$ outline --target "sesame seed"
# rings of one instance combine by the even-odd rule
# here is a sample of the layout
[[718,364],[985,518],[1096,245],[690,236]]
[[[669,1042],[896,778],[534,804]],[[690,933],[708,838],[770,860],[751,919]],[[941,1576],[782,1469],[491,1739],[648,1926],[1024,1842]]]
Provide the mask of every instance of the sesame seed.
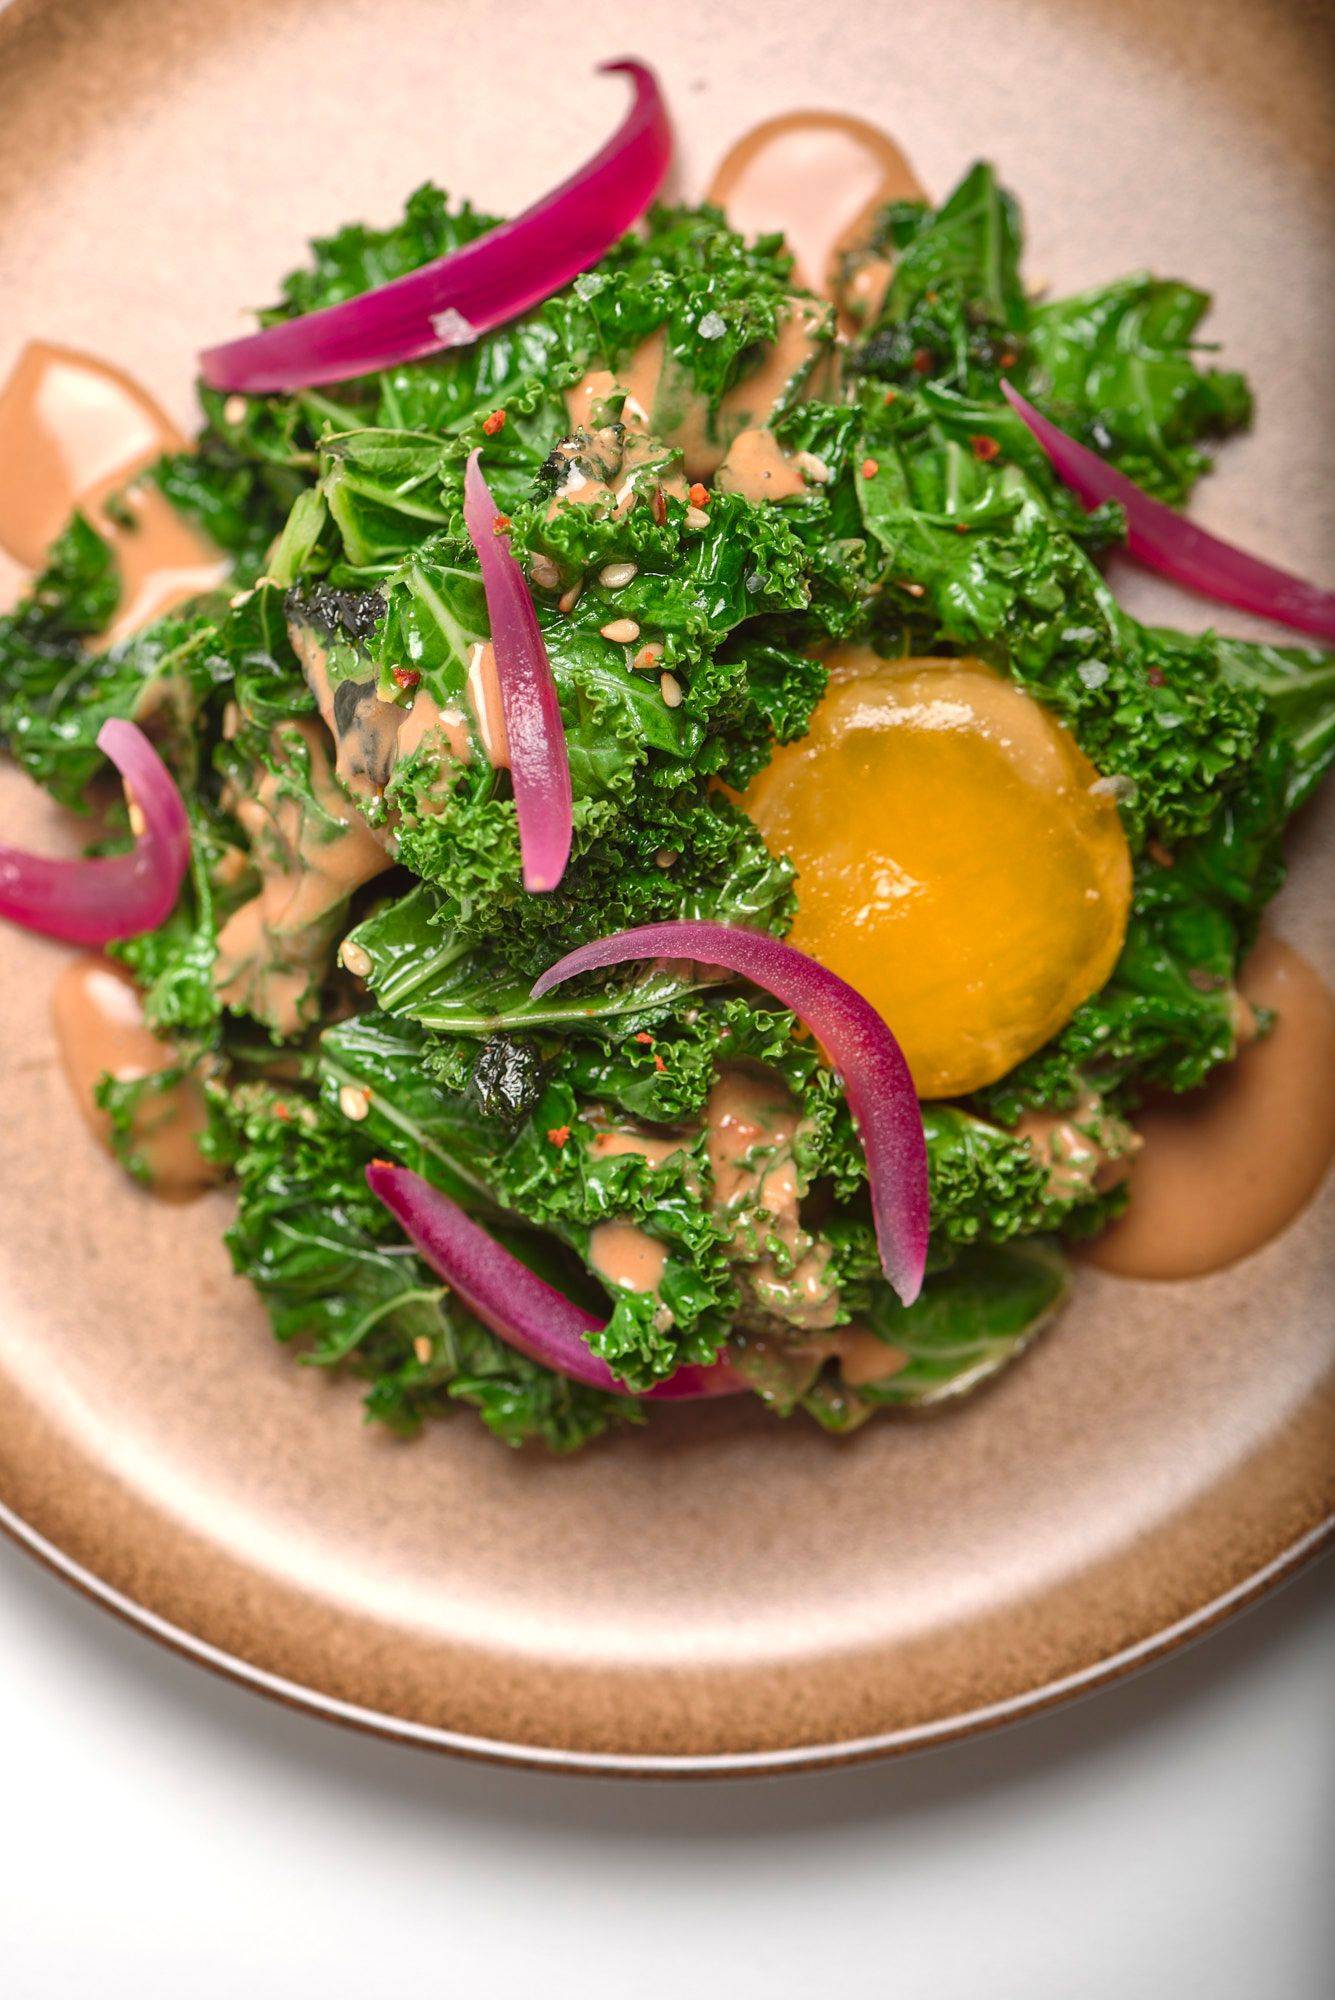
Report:
[[626,617],[610,621],[599,629],[602,637],[610,641],[621,644],[632,644],[640,635],[640,626],[633,620]]
[[684,519],[684,525],[688,531],[698,532],[708,525],[708,516],[706,512],[699,508],[693,506],[687,508]]
[[794,463],[810,483],[821,484],[829,483],[832,476],[830,466],[814,452],[803,451],[796,454]]
[[678,708],[683,700],[683,690],[680,683],[672,673],[664,671],[660,676],[660,689],[663,701],[670,708]]
[[433,1357],[433,1348],[429,1336],[419,1335],[414,1339],[413,1348],[415,1356],[419,1363],[424,1366],[430,1363]]
[[352,939],[347,937],[341,944],[339,954],[339,961],[348,972],[359,978],[366,978],[372,970],[373,962],[369,953],[364,947]]
[[529,573],[534,584],[541,588],[551,590],[559,589],[561,580],[559,569],[553,560],[544,553],[536,552],[529,559]]
[[657,642],[649,642],[638,651],[632,663],[637,670],[647,670],[653,668],[663,656],[664,648],[662,644]]
[[580,579],[563,593],[558,601],[558,609],[564,614],[569,614],[574,608],[578,601],[583,589],[583,580]]
[[340,1088],[338,1098],[340,1109],[347,1118],[354,1122],[360,1122],[365,1120],[369,1112],[370,1092],[367,1088],[346,1084]]
[[141,807],[134,798],[130,797],[127,801],[129,826],[136,839],[142,838],[146,831],[146,821]]
[[638,565],[631,561],[616,561],[604,565],[598,575],[598,581],[605,589],[618,589],[630,583],[638,572]]
[[669,848],[662,848],[656,853],[655,860],[657,867],[665,870],[674,866],[679,858],[678,852]]
[[223,406],[223,415],[226,422],[234,426],[244,422],[248,408],[247,398],[239,393],[227,396]]

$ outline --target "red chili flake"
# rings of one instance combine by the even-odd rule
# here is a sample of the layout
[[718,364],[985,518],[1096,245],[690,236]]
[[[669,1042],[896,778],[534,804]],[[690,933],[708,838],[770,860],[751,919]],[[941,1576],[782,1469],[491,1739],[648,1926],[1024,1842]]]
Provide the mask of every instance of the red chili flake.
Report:
[[863,478],[867,480],[874,478],[879,470],[879,464],[877,460],[871,457],[867,457],[861,462],[860,473]]
[[975,458],[983,462],[990,462],[998,456],[1001,448],[999,442],[994,438],[985,434],[970,436],[970,446]]
[[405,689],[413,689],[420,683],[421,677],[420,671],[402,667],[396,667],[391,670],[392,677],[398,686]]
[[963,522],[958,522],[954,525],[956,534],[964,535],[970,533],[970,524]]
[[1016,354],[1010,351],[1003,351],[999,358],[999,365],[1002,371],[1012,369],[1016,364],[1017,358]]
[[504,409],[497,409],[489,414],[483,421],[482,430],[486,436],[493,436],[503,428],[506,422],[506,413]]
[[1171,868],[1175,865],[1175,855],[1156,836],[1147,841],[1147,851],[1151,859],[1160,867]]
[[667,497],[661,485],[655,484],[651,499],[651,506],[652,518],[657,526],[665,526],[667,519]]
[[883,400],[885,406],[890,406],[897,400],[898,392],[895,388],[886,389]]
[[281,1121],[286,1122],[290,1121],[291,1115],[290,1111],[286,1103],[279,1102],[274,1105],[274,1115]]
[[646,1031],[640,1031],[635,1034],[634,1039],[636,1043],[647,1046],[651,1046],[653,1042],[653,1038],[652,1034]]
[[653,1059],[655,1070],[660,1073],[666,1071],[666,1063],[663,1057],[656,1053]]
[[690,486],[688,497],[691,505],[697,508],[706,508],[710,500],[710,494],[707,488],[700,482],[695,482]]
[[921,347],[914,352],[912,359],[912,366],[915,372],[921,375],[927,375],[933,372],[935,364],[935,360],[930,350],[925,347]]
[[1165,685],[1166,676],[1163,669],[1157,666],[1151,666],[1147,672],[1147,678],[1150,685],[1158,687]]
[[493,533],[498,536],[509,531],[512,517],[499,513],[493,519]]
[[549,1142],[559,1149],[564,1147],[570,1136],[570,1128],[567,1124],[548,1129],[545,1136]]

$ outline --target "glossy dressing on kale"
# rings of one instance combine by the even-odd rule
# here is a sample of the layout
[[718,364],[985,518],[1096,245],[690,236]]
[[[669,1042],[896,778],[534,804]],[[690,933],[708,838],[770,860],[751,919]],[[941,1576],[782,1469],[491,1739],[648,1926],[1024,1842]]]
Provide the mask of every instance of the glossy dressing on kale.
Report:
[[[53,1017],[62,1066],[81,1116],[102,1145],[112,1146],[112,1118],[96,1104],[94,1093],[104,1074],[127,1083],[171,1074],[179,1062],[178,1052],[146,1026],[136,985],[125,971],[101,957],[84,954],[65,965],[53,994]],[[128,1154],[139,1162],[156,1193],[169,1199],[187,1199],[220,1180],[221,1172],[199,1152],[198,1140],[208,1125],[204,1094],[197,1077],[189,1074],[162,1086],[145,1089],[134,1106],[125,1140]]]
[[[1266,940],[1243,970],[1243,993],[1278,1012],[1277,1027],[1196,1097],[1143,1110],[1130,1213],[1085,1254],[1108,1272],[1154,1279],[1198,1276],[1244,1257],[1278,1234],[1311,1198],[1335,1150],[1335,1003],[1311,967],[1277,940]],[[226,565],[140,473],[183,441],[152,399],[117,368],[60,346],[30,343],[0,394],[0,547],[34,570],[77,504],[110,543],[123,577],[122,604],[106,636],[112,643],[222,579]],[[250,801],[258,847],[268,853],[261,891],[223,927],[216,981],[226,999],[256,978],[277,983],[293,1029],[307,999],[300,940],[321,931],[352,889],[388,865],[387,852],[348,810],[333,775],[356,797],[381,791],[395,763],[425,745],[452,762],[469,762],[476,742],[495,766],[507,760],[491,649],[474,648],[463,706],[441,708],[421,689],[405,702],[360,698],[355,716],[339,716],[319,639],[293,629],[293,640],[335,744],[333,771],[315,725],[304,725],[318,804],[335,824],[314,852],[278,796]],[[706,192],[744,233],[782,229],[795,253],[797,280],[836,299],[845,326],[876,311],[892,274],[889,262],[865,248],[873,216],[885,202],[926,198],[907,159],[887,133],[841,112],[800,111],[762,122],[728,150]],[[772,351],[726,395],[713,417],[674,369],[662,334],[651,336],[615,373],[593,371],[566,396],[572,424],[593,427],[598,403],[624,392],[628,424],[681,450],[686,474],[758,500],[793,496],[806,482],[767,429],[767,418],[820,353],[820,313],[795,296]],[[807,1327],[827,1327],[836,1297],[803,1252],[792,1101],[744,1071],[726,1071],[716,1085],[705,1119],[716,1210],[745,1234],[749,1214],[763,1213],[797,1261],[786,1277],[760,1259],[750,1273],[758,1296],[771,1284],[805,1297]],[[104,1141],[111,1127],[91,1096],[104,1071],[128,1079],[169,1070],[177,1053],[144,1025],[131,981],[104,959],[78,959],[62,978],[54,1001],[58,1042],[81,1112]],[[148,1096],[133,1118],[133,1143],[162,1193],[188,1194],[215,1178],[195,1144],[205,1118],[199,1083],[190,1079]],[[594,1230],[589,1258],[612,1284],[651,1288],[662,1274],[666,1246],[623,1219]],[[845,1327],[809,1343],[810,1363],[838,1350],[849,1381],[878,1379],[907,1358],[863,1330]],[[1042,1151],[1056,1138],[1063,1169],[1109,1178],[1119,1172],[1038,1117],[1024,1129]],[[596,1149],[665,1158],[677,1143],[624,1132],[602,1134]]]

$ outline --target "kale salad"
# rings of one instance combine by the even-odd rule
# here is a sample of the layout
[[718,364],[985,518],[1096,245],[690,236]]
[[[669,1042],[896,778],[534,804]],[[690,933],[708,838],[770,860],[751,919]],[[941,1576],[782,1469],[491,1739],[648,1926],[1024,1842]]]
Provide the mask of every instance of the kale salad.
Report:
[[[1281,834],[1335,756],[1335,665],[1329,652],[1142,625],[1119,604],[1102,570],[1135,512],[1066,474],[1042,422],[1165,512],[1186,503],[1216,441],[1250,421],[1249,387],[1197,341],[1208,298],[1187,282],[1138,274],[1065,298],[1026,289],[1018,206],[980,162],[942,203],[890,201],[844,249],[831,287],[809,290],[779,234],[746,239],[716,206],[649,206],[597,256],[494,313],[451,306],[377,365],[315,338],[320,312],[376,300],[495,241],[498,220],[425,185],[393,224],[321,238],[260,322],[318,359],[292,386],[241,385],[206,357],[199,438],[151,467],[156,490],[227,561],[227,579],[106,645],[123,582],[106,524],[77,512],[0,634],[0,743],[63,806],[96,802],[112,723],[134,723],[167,768],[188,829],[167,907],[107,937],[165,1054],[154,1070],[103,1077],[98,1099],[124,1167],[151,1182],[153,1120],[187,1087],[209,1169],[236,1188],[228,1248],[298,1362],[363,1378],[369,1416],[404,1433],[468,1405],[498,1439],[572,1451],[673,1393],[747,1392],[836,1432],[959,1396],[999,1372],[1054,1315],[1070,1289],[1068,1249],[1118,1217],[1146,1094],[1193,1091],[1267,1026],[1239,997],[1236,974],[1282,877]],[[131,805],[109,804],[93,868],[142,857],[147,798],[127,761]],[[559,1295],[589,1365],[572,1368],[525,1331]],[[432,1199],[460,1220],[451,1254],[432,1255]]]

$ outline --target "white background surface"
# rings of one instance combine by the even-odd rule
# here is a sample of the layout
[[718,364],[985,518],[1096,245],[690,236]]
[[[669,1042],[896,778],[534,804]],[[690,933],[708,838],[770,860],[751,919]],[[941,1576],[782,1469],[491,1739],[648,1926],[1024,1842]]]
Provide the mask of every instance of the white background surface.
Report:
[[1329,1561],[1218,1634],[1138,1679],[1011,1731],[893,1765],[760,1783],[678,1786],[564,1779],[462,1765],[353,1735],[273,1706],[159,1650],[2,1545],[0,1552],[0,1749],[6,1858],[0,1904],[0,1992],[14,2000],[375,2000],[385,1994],[560,2000],[825,2000],[1327,2000],[1335,1967],[1335,1571]]

